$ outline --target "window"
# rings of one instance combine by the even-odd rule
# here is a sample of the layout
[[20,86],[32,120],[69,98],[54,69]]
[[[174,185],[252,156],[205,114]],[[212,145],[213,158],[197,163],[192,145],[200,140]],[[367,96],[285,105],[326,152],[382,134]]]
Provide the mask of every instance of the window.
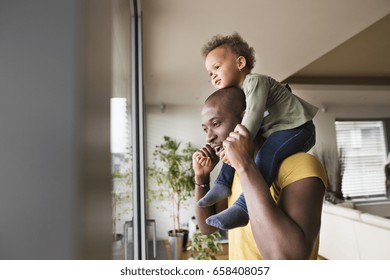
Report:
[[384,167],[387,156],[384,121],[335,121],[337,144],[338,148],[344,158],[344,174],[342,182],[342,189],[344,197],[356,198],[361,197],[386,196]]

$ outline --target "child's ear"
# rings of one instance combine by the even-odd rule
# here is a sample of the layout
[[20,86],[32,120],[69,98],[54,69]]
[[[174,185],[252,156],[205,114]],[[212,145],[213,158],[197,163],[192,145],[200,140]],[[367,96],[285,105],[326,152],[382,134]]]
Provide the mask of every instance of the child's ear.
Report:
[[237,59],[237,65],[240,71],[241,70],[244,68],[245,68],[246,64],[246,60],[245,57],[241,56],[240,55]]

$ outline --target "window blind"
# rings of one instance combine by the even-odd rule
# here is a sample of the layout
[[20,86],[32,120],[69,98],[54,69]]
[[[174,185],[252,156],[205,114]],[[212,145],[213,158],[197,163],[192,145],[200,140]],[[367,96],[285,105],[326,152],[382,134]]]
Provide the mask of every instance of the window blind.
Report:
[[342,182],[342,190],[344,197],[365,197],[386,195],[384,167],[386,160],[386,145],[385,140],[384,125],[382,121],[335,121],[337,145],[344,156],[344,174]]

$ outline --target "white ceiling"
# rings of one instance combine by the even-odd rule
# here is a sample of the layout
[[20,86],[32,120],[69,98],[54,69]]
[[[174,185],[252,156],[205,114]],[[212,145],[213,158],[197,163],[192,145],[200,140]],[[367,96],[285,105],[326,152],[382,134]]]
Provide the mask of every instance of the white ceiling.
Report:
[[[345,104],[367,102],[371,104],[390,104],[390,1],[384,0],[325,0],[321,1],[303,0],[298,1],[278,0],[143,0],[142,4],[143,18],[143,41],[144,87],[147,104],[160,104],[175,105],[200,104],[214,90],[209,82],[200,53],[201,46],[215,34],[230,34],[234,31],[238,32],[255,48],[257,61],[254,71],[272,76],[278,80],[302,84],[379,84],[373,98],[368,98],[364,87],[350,87],[334,94],[322,94],[321,90],[314,90],[312,97],[321,103],[334,103],[334,101]],[[305,85],[293,87],[304,90],[314,86]]]
[[312,84],[316,83],[351,84],[357,84],[390,85],[390,14],[375,23],[327,53],[302,69],[298,71],[286,80],[290,82],[307,83]]

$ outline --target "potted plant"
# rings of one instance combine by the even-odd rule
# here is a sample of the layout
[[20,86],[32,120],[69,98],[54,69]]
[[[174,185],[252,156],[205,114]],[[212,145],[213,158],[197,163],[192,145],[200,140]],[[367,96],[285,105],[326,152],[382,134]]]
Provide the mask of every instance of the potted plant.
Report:
[[[193,180],[194,174],[192,166],[192,156],[196,149],[189,142],[184,144],[168,136],[164,136],[164,141],[161,145],[156,145],[153,155],[154,160],[152,165],[149,169],[149,178],[150,180],[148,192],[149,200],[169,201],[170,205],[170,210],[172,221],[172,230],[168,233],[171,246],[171,250],[173,257],[179,258],[178,254],[186,245],[186,239],[182,237],[186,233],[188,239],[188,230],[181,229],[180,216],[180,211],[186,201],[194,195],[194,184]],[[155,185],[151,186],[153,181]],[[182,245],[178,244],[182,241]]]
[[215,231],[213,234],[204,235],[200,232],[198,227],[192,238],[190,244],[189,248],[191,252],[191,259],[196,260],[216,260],[216,256],[218,252],[223,250],[222,244],[219,241],[221,235],[219,231]]

